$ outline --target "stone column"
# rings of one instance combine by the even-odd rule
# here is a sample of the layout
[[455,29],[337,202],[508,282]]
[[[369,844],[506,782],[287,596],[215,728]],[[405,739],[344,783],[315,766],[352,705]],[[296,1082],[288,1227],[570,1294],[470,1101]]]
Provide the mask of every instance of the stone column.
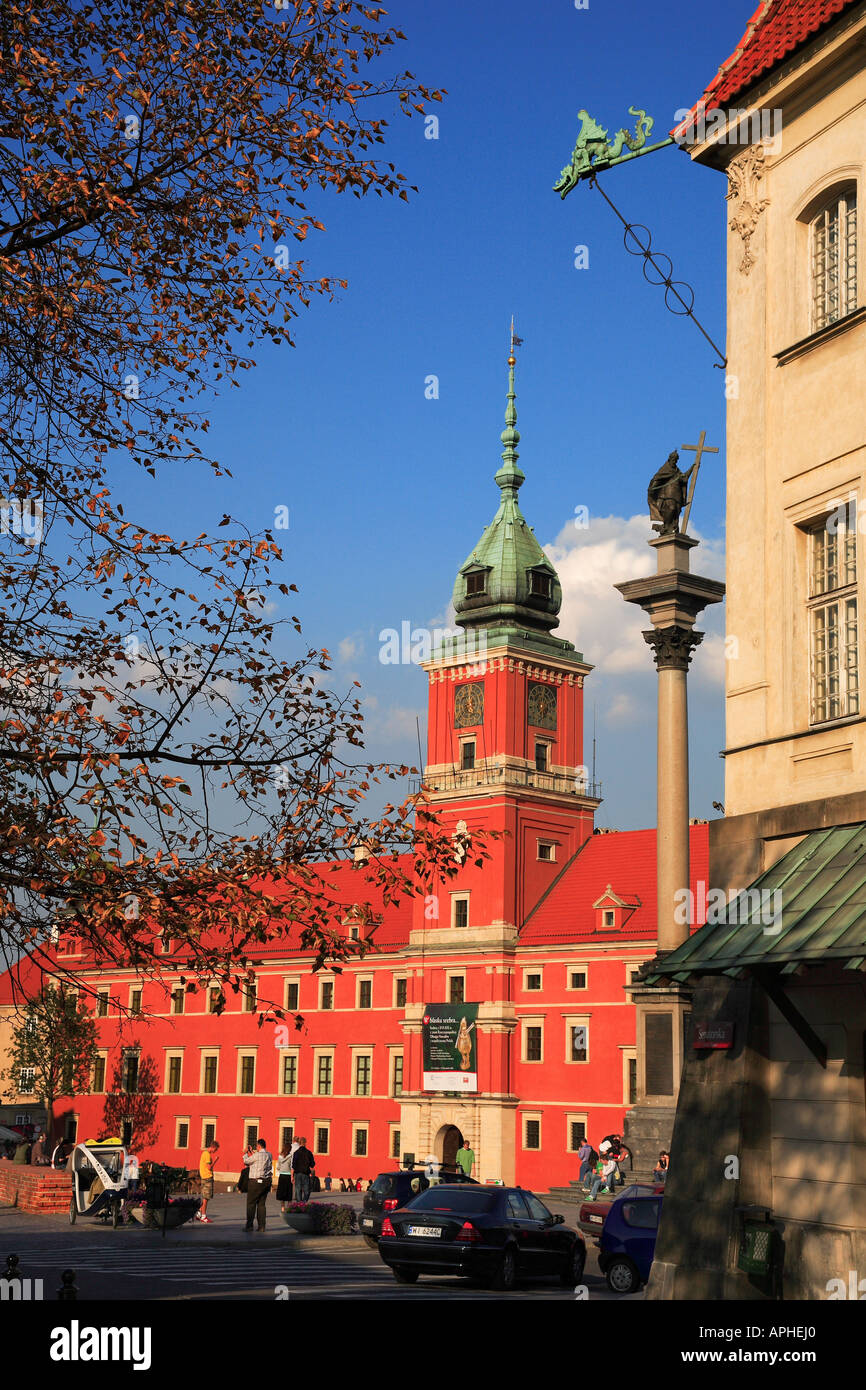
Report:
[[[697,615],[709,604],[721,601],[725,585],[689,573],[689,552],[698,540],[678,534],[657,537],[648,543],[657,551],[657,570],[655,575],[616,586],[626,600],[638,604],[652,621],[652,628],[642,634],[653,652],[658,672],[657,758],[657,959],[686,941],[689,931],[688,913],[678,910],[677,892],[690,887],[689,840],[689,784],[687,674],[693,651],[704,635],[693,628]],[[635,1171],[645,1173],[652,1168],[660,1148],[669,1148],[690,1017],[691,994],[680,986],[649,987],[638,984],[631,992],[636,1007],[638,1100],[626,1119],[626,1138],[635,1155]]]

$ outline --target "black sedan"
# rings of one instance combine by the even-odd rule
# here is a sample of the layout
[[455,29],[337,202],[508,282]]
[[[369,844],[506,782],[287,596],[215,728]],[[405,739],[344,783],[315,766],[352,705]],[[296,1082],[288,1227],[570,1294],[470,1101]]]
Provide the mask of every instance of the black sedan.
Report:
[[564,1217],[552,1214],[534,1194],[521,1188],[440,1185],[430,1188],[383,1218],[378,1252],[400,1283],[414,1283],[422,1273],[477,1278],[503,1291],[513,1287],[519,1275],[556,1275],[564,1286],[573,1287],[581,1282],[586,1255],[583,1236],[564,1226]]

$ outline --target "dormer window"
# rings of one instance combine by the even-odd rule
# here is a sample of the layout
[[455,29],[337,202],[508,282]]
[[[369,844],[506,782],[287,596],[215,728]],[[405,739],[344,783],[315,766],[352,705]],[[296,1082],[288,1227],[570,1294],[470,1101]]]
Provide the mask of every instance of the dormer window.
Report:
[[602,913],[602,924],[605,929],[614,929],[616,924],[616,913],[614,909],[604,909]]
[[609,883],[603,895],[591,905],[597,914],[596,923],[596,930],[603,932],[619,931],[628,923],[633,914],[640,906],[640,900],[634,893],[623,897],[615,892]]
[[487,585],[487,570],[483,569],[479,569],[466,574],[466,596],[470,597],[482,595],[486,593]]
[[546,598],[550,598],[552,590],[552,579],[550,573],[544,570],[531,570],[529,573],[529,589],[530,595]]

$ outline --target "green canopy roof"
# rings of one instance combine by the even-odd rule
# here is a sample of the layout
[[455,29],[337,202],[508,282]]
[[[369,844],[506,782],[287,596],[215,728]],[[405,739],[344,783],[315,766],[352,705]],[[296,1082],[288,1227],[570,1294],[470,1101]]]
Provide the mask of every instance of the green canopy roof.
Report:
[[527,637],[560,650],[574,651],[572,643],[547,635],[558,625],[562,594],[558,575],[519,509],[518,492],[525,479],[518,462],[514,371],[515,360],[513,352],[509,357],[509,384],[503,441],[502,465],[494,477],[501,492],[499,509],[457,575],[453,596],[456,620],[463,629],[483,628],[494,630],[497,637]]
[[647,978],[648,983],[665,979],[684,981],[695,974],[739,974],[744,970],[767,967],[781,970],[782,975],[794,973],[800,965],[837,961],[850,969],[861,969],[866,961],[866,823],[813,831],[672,953]]

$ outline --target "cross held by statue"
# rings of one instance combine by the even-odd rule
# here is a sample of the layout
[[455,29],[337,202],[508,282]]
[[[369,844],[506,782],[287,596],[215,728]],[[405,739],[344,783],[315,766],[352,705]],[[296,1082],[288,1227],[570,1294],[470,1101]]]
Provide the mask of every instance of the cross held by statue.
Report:
[[692,474],[681,529],[681,534],[686,534],[694,492],[701,460],[704,453],[719,454],[719,448],[705,445],[706,431],[702,429],[697,445],[682,445],[681,449],[695,452],[696,456],[694,464],[694,470]]

